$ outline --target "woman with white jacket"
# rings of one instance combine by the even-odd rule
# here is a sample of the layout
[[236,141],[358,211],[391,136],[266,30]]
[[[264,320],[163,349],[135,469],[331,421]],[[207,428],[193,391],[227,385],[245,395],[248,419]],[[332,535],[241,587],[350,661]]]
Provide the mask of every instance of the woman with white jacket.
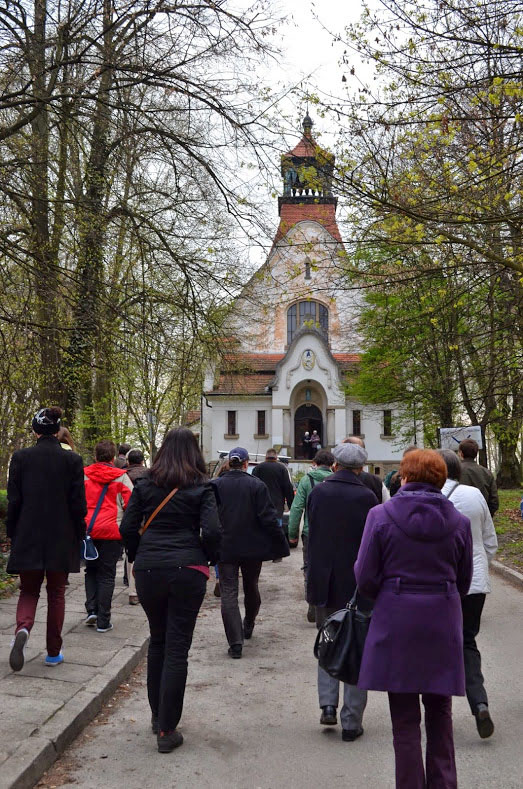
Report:
[[481,656],[476,644],[476,637],[479,633],[481,617],[486,595],[491,591],[489,580],[489,564],[497,551],[498,543],[492,518],[483,495],[477,488],[459,483],[462,465],[456,454],[450,450],[439,450],[447,466],[448,476],[442,492],[454,505],[458,511],[470,519],[473,542],[473,578],[468,594],[462,599],[466,692],[472,714],[475,715],[478,732],[481,738],[490,737],[495,729],[489,713],[487,695],[481,670]]

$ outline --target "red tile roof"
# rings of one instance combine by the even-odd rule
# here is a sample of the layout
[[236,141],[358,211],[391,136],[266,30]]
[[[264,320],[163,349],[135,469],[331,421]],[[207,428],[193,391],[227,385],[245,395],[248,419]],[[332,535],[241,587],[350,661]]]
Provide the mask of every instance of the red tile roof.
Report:
[[300,141],[294,149],[287,154],[288,156],[309,157],[315,157],[319,150],[318,146],[312,138],[304,135]]
[[235,354],[228,354],[224,356],[222,367],[222,373],[229,369],[233,369],[237,370],[243,368],[247,370],[266,371],[275,371],[277,364],[283,359],[285,354],[256,354],[239,353]]
[[266,388],[273,380],[275,374],[271,373],[232,373],[220,374],[219,379],[209,394],[255,395],[267,395]]
[[293,226],[299,222],[308,220],[317,222],[324,226],[325,228],[335,240],[341,244],[343,243],[335,217],[335,204],[312,203],[308,202],[300,203],[281,203],[280,220],[274,243],[276,243],[286,235]]

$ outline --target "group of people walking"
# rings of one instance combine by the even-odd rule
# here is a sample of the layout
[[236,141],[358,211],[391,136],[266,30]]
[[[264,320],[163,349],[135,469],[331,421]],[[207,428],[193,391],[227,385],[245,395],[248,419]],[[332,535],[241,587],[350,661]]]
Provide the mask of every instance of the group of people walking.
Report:
[[[16,672],[23,667],[23,652],[32,627],[41,586],[46,576],[48,601],[47,665],[63,662],[61,633],[68,573],[80,571],[80,544],[88,532],[99,556],[86,562],[86,624],[103,634],[111,629],[111,602],[122,543],[127,556],[131,604],[137,595],[151,626],[146,679],[152,726],[160,752],[169,752],[184,742],[178,727],[182,712],[190,646],[199,609],[203,602],[210,565],[218,566],[223,624],[230,658],[241,659],[244,641],[252,637],[261,603],[258,583],[263,561],[281,561],[298,542],[301,521],[307,618],[320,628],[328,616],[355,596],[359,607],[373,613],[357,685],[344,685],[340,717],[343,741],[351,742],[363,735],[363,717],[369,689],[389,693],[398,788],[457,787],[452,730],[451,696],[466,694],[481,737],[491,736],[493,729],[476,641],[486,594],[490,591],[487,566],[498,546],[486,495],[492,495],[492,485],[479,490],[459,481],[464,465],[454,452],[408,448],[400,464],[400,488],[391,498],[380,478],[365,471],[367,455],[362,439],[351,438],[328,451],[320,448],[294,494],[288,473],[274,450],[248,475],[248,451],[240,446],[229,452],[227,471],[211,482],[194,434],[184,427],[168,431],[150,469],[145,469],[140,451],[120,446],[119,459],[112,441],[100,441],[95,448],[95,462],[84,469],[80,456],[64,449],[57,437],[60,426],[60,408],[41,409],[32,421],[37,445],[14,453],[9,472],[7,531],[12,543],[8,571],[20,575],[20,596],[10,662]],[[322,725],[337,725],[340,683],[318,666],[318,694]],[[427,739],[426,765],[421,754],[419,696],[424,704]],[[281,525],[285,503],[290,508],[288,541]],[[242,618],[238,602],[241,573],[246,611]]]

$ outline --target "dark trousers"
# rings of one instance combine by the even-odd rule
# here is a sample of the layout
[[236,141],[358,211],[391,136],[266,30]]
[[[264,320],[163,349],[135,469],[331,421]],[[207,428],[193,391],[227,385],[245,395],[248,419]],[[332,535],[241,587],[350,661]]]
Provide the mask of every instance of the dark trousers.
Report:
[[308,559],[308,534],[303,534],[303,531],[301,536],[302,544],[302,551],[303,565],[302,569],[304,574],[304,587],[305,601],[307,598],[307,581]]
[[97,615],[97,626],[105,628],[110,624],[111,614],[111,606],[115,583],[117,561],[120,556],[121,542],[116,540],[93,540],[99,554],[98,559],[86,562],[85,575],[85,582],[86,600],[85,607],[88,614],[93,613]]
[[485,594],[470,594],[462,599],[465,677],[467,697],[472,713],[475,714],[478,704],[483,703],[488,705],[488,700],[481,668],[481,656],[476,644],[475,639],[479,632],[482,612],[486,596]]
[[54,657],[60,653],[62,642],[61,633],[63,625],[65,612],[65,590],[67,583],[68,573],[55,571],[34,570],[20,572],[20,594],[17,606],[16,619],[16,632],[23,628],[30,632],[33,626],[42,583],[45,575],[48,602],[46,639],[46,644],[48,655]]
[[148,698],[152,713],[158,719],[160,731],[172,732],[178,725],[182,712],[188,666],[188,654],[198,613],[204,598],[207,580],[203,572],[185,567],[178,567],[173,569],[135,570],[135,577],[138,596],[149,620],[150,638],[148,653],[147,676]]
[[422,699],[425,709],[426,749],[426,777],[423,763],[420,726],[421,718],[419,695],[411,693],[388,693],[392,724],[396,771],[396,789],[457,789],[457,780],[454,750],[452,720],[452,697],[433,694],[423,694]]
[[262,565],[260,561],[249,560],[241,562],[219,562],[219,568],[221,599],[221,612],[226,635],[229,645],[243,644],[243,629],[238,600],[239,588],[239,573],[241,569],[244,595],[245,619],[249,625],[253,625],[260,608],[261,602],[258,583]]

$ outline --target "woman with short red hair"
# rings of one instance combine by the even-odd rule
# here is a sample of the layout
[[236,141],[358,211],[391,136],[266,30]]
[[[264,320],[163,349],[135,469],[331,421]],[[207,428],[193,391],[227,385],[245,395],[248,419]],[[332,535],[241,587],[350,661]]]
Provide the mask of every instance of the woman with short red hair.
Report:
[[[448,473],[443,458],[434,450],[417,450],[408,453],[400,463],[401,489],[391,500],[372,509],[368,515],[355,570],[358,587],[362,594],[376,600],[363,656],[358,686],[364,689],[387,691],[389,696],[396,764],[396,786],[402,789],[455,789],[457,785],[452,726],[451,695],[465,695],[461,599],[468,591],[472,577],[472,540],[469,520],[457,511],[441,492]],[[421,717],[419,699],[420,693],[425,710],[425,725],[427,737],[426,768],[423,763],[420,726]]]

